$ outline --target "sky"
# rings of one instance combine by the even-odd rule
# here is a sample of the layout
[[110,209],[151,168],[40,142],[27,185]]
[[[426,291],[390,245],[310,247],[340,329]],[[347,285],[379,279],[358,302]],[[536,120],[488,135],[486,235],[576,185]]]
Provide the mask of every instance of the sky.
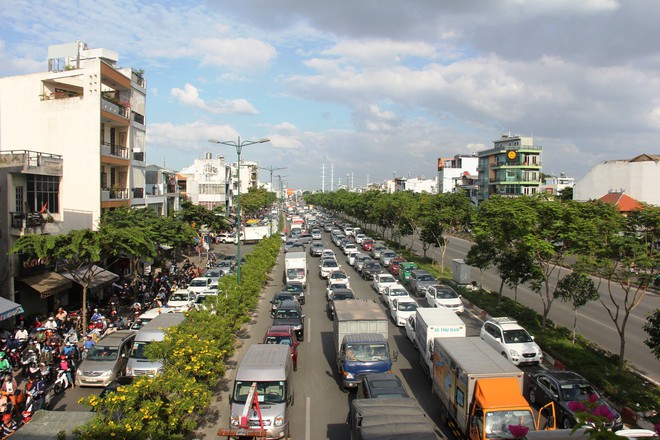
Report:
[[[236,148],[208,143],[208,139],[227,141],[271,139],[266,143],[243,147],[241,157],[273,171],[290,187],[305,190],[336,189],[350,178],[355,187],[396,177],[436,177],[437,158],[486,150],[503,134],[533,136],[535,145],[543,146],[543,173],[557,175],[563,172],[578,180],[597,164],[606,160],[627,159],[643,153],[660,154],[660,0],[383,0],[218,0],[204,1],[66,0],[50,1],[0,0],[0,77],[46,71],[47,46],[78,41],[119,53],[119,66],[143,69],[147,84],[147,161],[179,171],[208,152],[236,162]],[[261,182],[270,179],[270,170],[259,170]]]

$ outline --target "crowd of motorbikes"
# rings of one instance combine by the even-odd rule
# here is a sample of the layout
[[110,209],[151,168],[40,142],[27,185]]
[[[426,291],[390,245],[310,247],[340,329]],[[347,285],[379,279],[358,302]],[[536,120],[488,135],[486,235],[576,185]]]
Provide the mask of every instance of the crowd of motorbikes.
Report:
[[191,279],[200,275],[200,269],[187,261],[180,269],[174,266],[167,272],[155,277],[151,276],[136,279],[134,283],[125,282],[113,284],[113,294],[102,304],[88,304],[88,326],[83,332],[81,311],[65,311],[62,307],[51,316],[41,320],[35,317],[30,323],[21,315],[17,318],[14,331],[0,329],[0,418],[3,424],[11,423],[19,426],[30,420],[35,411],[48,407],[53,397],[62,394],[68,387],[75,387],[75,372],[89,350],[104,336],[117,330],[134,328],[142,313],[154,307],[163,307],[170,293],[186,286]]

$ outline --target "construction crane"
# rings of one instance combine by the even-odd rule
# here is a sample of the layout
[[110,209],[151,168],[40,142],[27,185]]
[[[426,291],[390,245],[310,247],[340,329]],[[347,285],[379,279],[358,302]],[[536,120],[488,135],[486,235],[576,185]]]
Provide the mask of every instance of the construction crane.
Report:
[[[263,420],[258,399],[257,383],[253,382],[249,390],[246,400],[245,406],[239,420],[239,425],[237,428],[219,429],[217,433],[218,436],[224,436],[228,439],[248,440],[252,440],[266,437],[267,432],[264,428]],[[259,428],[250,428],[250,415],[256,415],[259,422]]]

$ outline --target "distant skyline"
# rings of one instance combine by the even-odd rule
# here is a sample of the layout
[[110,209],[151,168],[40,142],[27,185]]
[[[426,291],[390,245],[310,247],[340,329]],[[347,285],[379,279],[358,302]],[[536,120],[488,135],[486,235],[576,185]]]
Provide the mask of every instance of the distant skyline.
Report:
[[[503,133],[534,137],[534,144],[543,146],[543,173],[559,175],[562,171],[577,180],[603,160],[628,159],[643,153],[660,154],[660,0],[373,0],[322,2],[297,0],[197,1],[42,1],[0,0],[0,77],[46,71],[47,46],[83,40],[91,48],[105,48],[119,53],[119,65],[143,70],[147,83],[147,162],[179,170],[210,152],[235,163],[236,149],[207,142],[210,138],[225,140],[269,138],[272,142],[244,147],[241,159],[259,162],[259,167],[282,167],[290,188],[321,190],[323,164],[326,190],[330,190],[330,167],[334,164],[335,188],[351,173],[355,187],[397,176],[435,178],[438,158],[488,149]],[[269,181],[269,171],[259,170],[259,180]]]

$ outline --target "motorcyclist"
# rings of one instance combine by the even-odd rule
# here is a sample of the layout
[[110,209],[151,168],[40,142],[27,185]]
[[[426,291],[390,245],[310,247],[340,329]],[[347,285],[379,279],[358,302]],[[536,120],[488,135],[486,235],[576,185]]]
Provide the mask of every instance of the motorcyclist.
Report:
[[102,315],[97,308],[93,310],[95,311],[94,312],[91,317],[90,321],[93,323],[94,323],[102,319]]
[[68,341],[67,341],[61,351],[61,354],[66,357],[70,359],[74,359],[75,357],[76,350],[72,343]]
[[18,425],[16,421],[12,419],[11,414],[4,414],[2,417],[2,425],[1,423],[2,431],[2,439],[6,439],[18,430]]
[[55,320],[53,316],[49,317],[46,323],[45,323],[43,327],[47,330],[53,332],[55,332],[56,331],[58,326],[56,321]]
[[[73,388],[75,388],[75,384],[73,381],[72,375],[73,367],[72,363],[65,355],[60,356],[59,368],[65,372],[67,382]],[[69,387],[66,384],[64,388]]]
[[18,340],[20,345],[24,345],[28,341],[29,335],[28,331],[24,328],[26,327],[19,326],[14,336],[16,340]]
[[0,394],[7,397],[11,402],[14,408],[17,408],[18,402],[18,396],[19,392],[16,380],[13,377],[11,373],[6,373],[0,386]]
[[46,385],[44,380],[33,375],[29,375],[25,386],[25,390],[26,394],[32,396],[33,402],[32,408],[30,410],[32,413],[36,411],[41,408]]
[[12,370],[12,367],[10,361],[8,360],[4,351],[0,351],[0,374],[5,373],[10,374]]
[[86,350],[89,350],[95,346],[96,344],[91,334],[88,334],[83,344],[83,348]]

